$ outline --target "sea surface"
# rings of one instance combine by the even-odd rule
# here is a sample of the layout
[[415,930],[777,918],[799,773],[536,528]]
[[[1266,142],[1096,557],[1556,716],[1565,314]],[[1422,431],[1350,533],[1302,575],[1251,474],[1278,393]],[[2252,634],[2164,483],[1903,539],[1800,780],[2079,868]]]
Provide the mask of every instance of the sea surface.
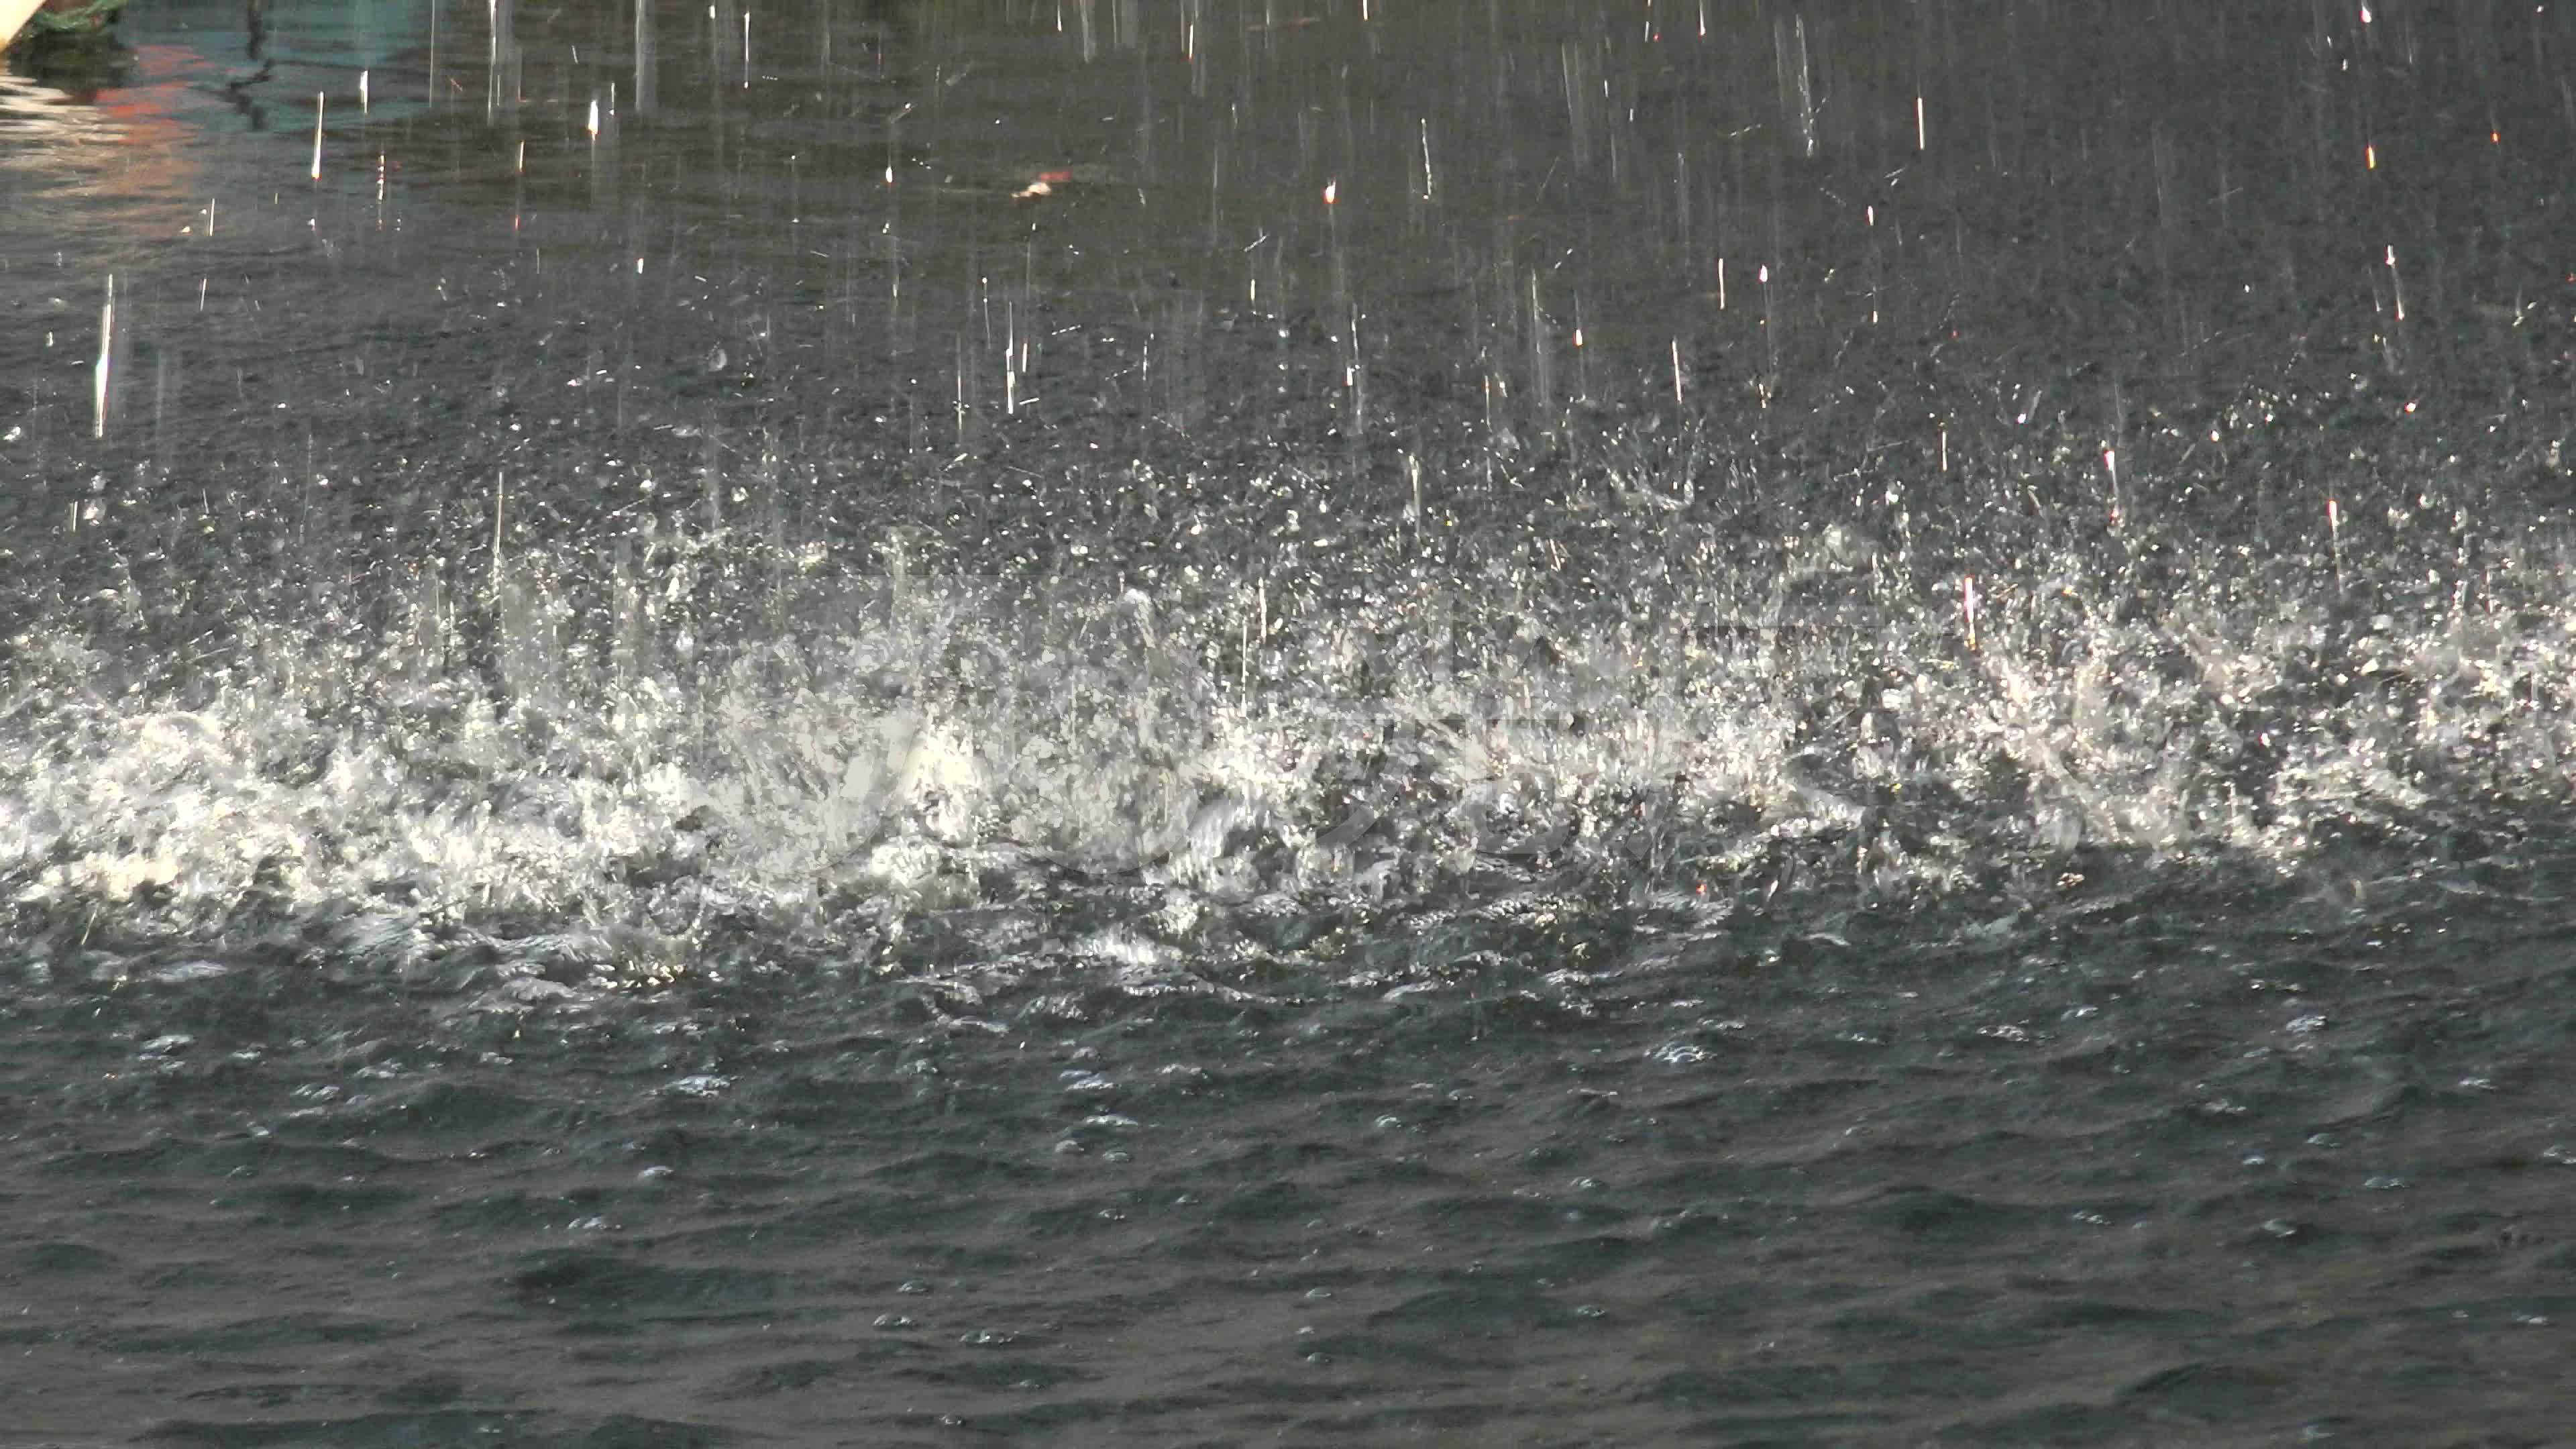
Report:
[[2576,7],[2498,0],[1782,3],[1778,0],[133,0],[112,47],[16,54],[0,87],[0,1446],[2183,1445],[2576,1444]]

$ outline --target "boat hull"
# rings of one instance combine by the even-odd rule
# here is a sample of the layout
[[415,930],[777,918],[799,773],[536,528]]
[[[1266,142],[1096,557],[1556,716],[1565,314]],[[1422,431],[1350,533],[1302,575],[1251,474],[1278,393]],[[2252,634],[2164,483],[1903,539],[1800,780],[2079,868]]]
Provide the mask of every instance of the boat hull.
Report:
[[121,10],[126,0],[0,0],[0,47],[10,46],[45,35],[77,35],[97,32],[111,22]]

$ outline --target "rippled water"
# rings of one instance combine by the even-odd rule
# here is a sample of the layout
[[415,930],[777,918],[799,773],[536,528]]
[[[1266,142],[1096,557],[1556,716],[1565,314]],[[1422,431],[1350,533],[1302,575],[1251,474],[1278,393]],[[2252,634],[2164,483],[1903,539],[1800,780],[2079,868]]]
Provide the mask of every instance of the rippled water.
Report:
[[193,1444],[1154,1442],[1715,1443],[2540,1443],[2562,1430],[2576,1249],[2565,1237],[2576,615],[2569,607],[2576,329],[2566,18],[2540,8],[1920,5],[1857,14],[1757,5],[892,4],[240,7],[136,0],[119,48],[0,79],[0,1198],[0,1436]]

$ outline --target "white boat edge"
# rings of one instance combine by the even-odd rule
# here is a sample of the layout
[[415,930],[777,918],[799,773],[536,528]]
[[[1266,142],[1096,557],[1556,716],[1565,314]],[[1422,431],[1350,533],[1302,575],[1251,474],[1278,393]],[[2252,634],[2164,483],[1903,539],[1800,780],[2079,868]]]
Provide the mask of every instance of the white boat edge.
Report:
[[14,43],[35,12],[41,7],[43,0],[0,0],[0,50]]

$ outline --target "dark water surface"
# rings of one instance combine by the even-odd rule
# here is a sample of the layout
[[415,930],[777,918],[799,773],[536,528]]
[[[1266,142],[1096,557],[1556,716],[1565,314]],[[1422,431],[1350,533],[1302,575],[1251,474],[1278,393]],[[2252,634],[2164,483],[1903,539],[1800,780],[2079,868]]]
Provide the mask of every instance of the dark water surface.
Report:
[[2566,6],[1291,0],[133,3],[116,53],[15,59],[0,117],[0,1441],[212,1445],[1223,1444],[2546,1444],[2576,1435],[2576,554],[2576,24]]

